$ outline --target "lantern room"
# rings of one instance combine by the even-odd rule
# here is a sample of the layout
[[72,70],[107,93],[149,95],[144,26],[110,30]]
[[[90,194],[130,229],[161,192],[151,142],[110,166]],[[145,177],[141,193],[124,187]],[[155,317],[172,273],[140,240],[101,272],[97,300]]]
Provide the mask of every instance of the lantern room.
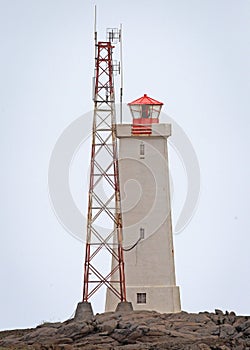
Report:
[[132,130],[132,135],[150,135],[152,130],[151,125],[159,122],[159,117],[160,113],[163,103],[156,100],[144,94],[142,97],[137,99],[132,102],[128,103],[133,119]]
[[132,102],[128,103],[133,119],[133,124],[148,124],[159,123],[159,116],[163,103],[156,100],[146,95],[148,94],[144,94],[144,96],[135,100]]

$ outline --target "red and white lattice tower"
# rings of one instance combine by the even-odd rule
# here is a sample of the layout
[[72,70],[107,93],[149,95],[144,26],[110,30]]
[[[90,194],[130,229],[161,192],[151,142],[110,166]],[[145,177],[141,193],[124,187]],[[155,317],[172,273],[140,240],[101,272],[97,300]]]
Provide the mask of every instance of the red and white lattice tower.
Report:
[[[87,234],[84,270],[83,302],[79,303],[77,309],[75,317],[80,318],[87,317],[92,313],[92,309],[89,300],[102,286],[106,286],[120,301],[119,307],[129,306],[126,302],[126,294],[123,251],[122,242],[122,223],[118,161],[116,133],[115,98],[113,73],[117,68],[113,63],[112,56],[114,45],[118,41],[121,34],[119,29],[107,29],[108,41],[104,42],[96,42],[96,50],[94,88],[94,113],[93,120],[92,143],[88,208]],[[107,256],[117,263],[111,265]],[[107,270],[104,272],[104,264]]]

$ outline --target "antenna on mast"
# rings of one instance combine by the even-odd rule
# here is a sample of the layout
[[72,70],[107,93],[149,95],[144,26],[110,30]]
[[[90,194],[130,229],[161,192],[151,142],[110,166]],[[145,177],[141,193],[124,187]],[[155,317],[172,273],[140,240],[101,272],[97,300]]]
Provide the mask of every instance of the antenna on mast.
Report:
[[[97,7],[95,4],[94,9],[94,50],[95,64],[96,66],[97,54]],[[92,81],[92,96],[93,102],[95,99],[95,87],[96,81],[95,83],[96,73],[96,67],[94,70],[94,75]]]
[[[96,26],[98,25],[96,25],[97,19],[97,8],[95,4],[94,9],[94,37],[95,45],[97,45],[97,30]],[[96,58],[96,55],[95,56]]]
[[122,111],[123,105],[122,107],[123,95],[123,65],[122,48],[122,24],[120,24],[119,36],[120,46],[120,122],[122,125]]

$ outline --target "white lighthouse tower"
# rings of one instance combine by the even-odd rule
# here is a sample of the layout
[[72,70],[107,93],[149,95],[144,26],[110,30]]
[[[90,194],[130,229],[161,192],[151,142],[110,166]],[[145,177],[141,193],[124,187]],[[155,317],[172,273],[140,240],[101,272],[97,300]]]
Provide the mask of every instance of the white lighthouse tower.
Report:
[[[132,124],[117,124],[117,137],[119,141],[119,173],[122,204],[123,230],[123,240],[127,298],[132,303],[134,310],[154,310],[160,312],[172,313],[181,311],[179,288],[176,284],[170,200],[169,175],[167,139],[171,134],[171,125],[158,123],[162,103],[151,98],[146,95],[128,104],[132,115]],[[113,311],[117,301],[115,295],[108,290],[106,301],[106,311]]]

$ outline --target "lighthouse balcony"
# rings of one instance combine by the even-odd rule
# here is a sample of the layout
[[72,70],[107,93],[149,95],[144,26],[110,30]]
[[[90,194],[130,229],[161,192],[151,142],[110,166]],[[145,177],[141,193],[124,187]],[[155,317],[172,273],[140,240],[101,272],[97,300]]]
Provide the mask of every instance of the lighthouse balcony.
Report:
[[171,134],[171,124],[160,123],[160,124],[154,123],[156,124],[140,124],[134,123],[132,124],[117,124],[116,128],[117,136],[118,138],[135,136],[133,137],[169,137]]

